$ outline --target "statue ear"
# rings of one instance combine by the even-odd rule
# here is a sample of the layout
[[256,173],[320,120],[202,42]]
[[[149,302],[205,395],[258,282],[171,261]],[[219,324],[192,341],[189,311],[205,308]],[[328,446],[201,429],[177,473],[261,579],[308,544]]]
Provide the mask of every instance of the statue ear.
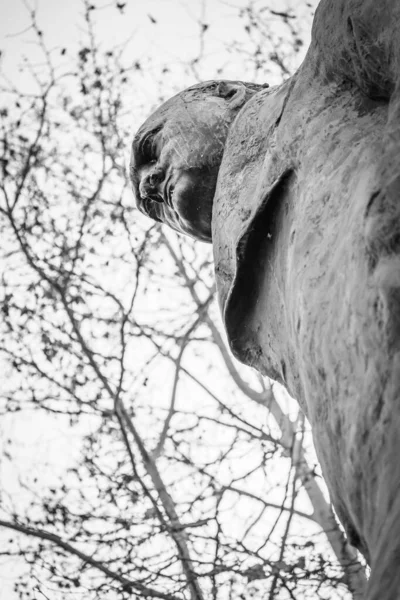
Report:
[[246,87],[241,83],[236,83],[221,81],[218,85],[216,91],[217,95],[225,99],[229,102],[231,108],[237,108],[241,107],[244,103],[246,98]]

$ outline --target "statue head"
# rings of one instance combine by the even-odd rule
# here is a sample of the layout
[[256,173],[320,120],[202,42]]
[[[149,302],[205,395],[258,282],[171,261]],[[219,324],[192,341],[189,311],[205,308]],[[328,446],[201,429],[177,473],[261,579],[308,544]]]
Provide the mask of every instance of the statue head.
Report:
[[232,81],[210,81],[192,86],[167,101],[148,118],[135,135],[132,146],[130,173],[137,207],[146,215],[169,226],[178,231],[207,242],[211,242],[211,221],[212,207],[219,169],[229,128],[241,108],[253,94],[266,86]]

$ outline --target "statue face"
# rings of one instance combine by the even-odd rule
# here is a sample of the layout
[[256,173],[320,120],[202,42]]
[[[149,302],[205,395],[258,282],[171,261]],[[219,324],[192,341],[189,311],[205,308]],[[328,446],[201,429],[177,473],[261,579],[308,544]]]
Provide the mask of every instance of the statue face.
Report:
[[147,119],[135,137],[132,146],[131,173],[137,207],[145,214],[157,221],[163,222],[179,232],[184,233],[203,241],[211,242],[211,221],[212,207],[219,167],[229,126],[237,112],[230,107],[231,103],[222,94],[218,94],[217,83],[213,93],[197,87],[183,92],[168,101]]

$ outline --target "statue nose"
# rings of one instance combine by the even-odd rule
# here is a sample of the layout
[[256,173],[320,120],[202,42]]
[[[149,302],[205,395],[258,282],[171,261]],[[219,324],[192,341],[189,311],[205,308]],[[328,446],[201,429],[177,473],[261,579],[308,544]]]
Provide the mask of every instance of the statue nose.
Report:
[[139,187],[141,197],[144,198],[148,197],[156,201],[161,203],[164,201],[158,187],[164,178],[164,172],[160,168],[154,169],[148,173],[143,177]]

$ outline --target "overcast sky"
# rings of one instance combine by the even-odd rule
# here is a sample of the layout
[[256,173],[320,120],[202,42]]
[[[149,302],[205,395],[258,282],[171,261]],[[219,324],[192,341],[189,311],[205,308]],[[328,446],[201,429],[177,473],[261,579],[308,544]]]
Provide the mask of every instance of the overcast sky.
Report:
[[[238,17],[239,9],[248,5],[248,0],[126,0],[122,11],[116,8],[116,0],[92,0],[96,7],[97,33],[104,45],[110,47],[130,39],[130,47],[136,61],[150,58],[155,68],[158,64],[186,62],[197,55],[200,48],[199,32],[202,24],[208,25],[206,36],[206,55],[202,72],[202,79],[214,79],[216,60],[223,64],[225,55],[228,64],[227,45],[232,41],[243,37],[243,24]],[[66,47],[70,53],[75,51],[83,37],[83,0],[38,0],[28,5],[21,0],[2,0],[0,4],[0,44],[2,68],[14,81],[18,80],[18,67],[25,56],[34,61],[39,56],[30,31],[29,6],[36,9],[38,24],[43,31],[45,41],[47,46],[57,52]],[[13,582],[15,575],[11,568],[0,574],[0,600],[17,600],[13,591]],[[246,74],[235,72],[235,64],[229,63],[223,78],[245,78]],[[292,5],[304,4],[304,0],[292,0]],[[33,440],[26,440],[26,447],[31,446]],[[275,0],[279,7],[281,0]]]
[[[127,0],[122,13],[115,8],[116,2],[107,0],[93,3],[98,7],[104,7],[96,13],[99,17],[97,32],[106,45],[112,45],[132,37],[132,47],[137,56],[151,57],[154,62],[184,60],[197,53],[199,45],[199,23],[212,24],[207,31],[207,44],[210,55],[220,52],[226,42],[236,38],[241,32],[240,24],[237,17],[240,7],[247,5],[247,0],[233,0],[226,2],[219,0],[139,0]],[[36,0],[38,21],[44,32],[46,41],[50,47],[69,47],[78,42],[82,32],[82,0]],[[3,60],[7,68],[15,64],[22,55],[30,55],[34,49],[27,41],[26,33],[29,26],[29,13],[24,2],[20,0],[3,0],[0,9],[0,27],[1,47],[5,56]],[[210,73],[213,68],[210,62]]]

